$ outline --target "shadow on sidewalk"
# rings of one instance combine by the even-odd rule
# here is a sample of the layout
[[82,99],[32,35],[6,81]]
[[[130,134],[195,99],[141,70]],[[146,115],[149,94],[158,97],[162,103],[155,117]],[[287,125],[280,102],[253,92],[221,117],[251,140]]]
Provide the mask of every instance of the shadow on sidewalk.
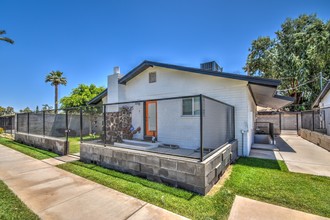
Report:
[[292,148],[291,147],[286,141],[279,136],[277,136],[275,137],[276,143],[276,145],[279,150],[279,151],[286,152],[292,152],[296,153],[296,151]]

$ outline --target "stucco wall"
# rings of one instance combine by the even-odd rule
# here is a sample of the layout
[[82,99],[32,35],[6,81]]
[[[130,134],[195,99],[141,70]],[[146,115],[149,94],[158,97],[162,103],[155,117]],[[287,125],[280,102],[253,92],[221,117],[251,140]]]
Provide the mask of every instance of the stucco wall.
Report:
[[170,100],[158,101],[157,104],[158,111],[157,114],[158,137],[158,141],[167,144],[174,144],[178,145],[182,148],[197,149],[200,145],[200,122],[199,117],[193,116],[182,116],[182,99],[176,99],[174,100]]
[[[144,100],[162,98],[180,96],[184,96],[202,94],[235,106],[235,135],[238,140],[239,152],[242,152],[241,129],[248,130],[252,129],[247,127],[248,123],[248,93],[247,82],[243,81],[212,76],[208,76],[200,74],[174,70],[157,67],[151,67],[146,70],[128,82],[127,82],[126,86],[113,87],[109,86],[108,90],[108,94],[117,95],[119,102],[129,101]],[[148,72],[157,71],[157,82],[153,83],[149,83],[149,77]],[[247,141],[244,141],[245,152],[248,152],[250,148],[247,143]],[[110,93],[112,89],[117,90],[117,92]],[[116,100],[116,98],[109,100],[108,101]],[[110,81],[109,85],[112,85]],[[121,91],[119,96],[119,91]]]
[[325,96],[324,96],[322,100],[319,101],[322,103],[323,103],[323,108],[328,107],[330,107],[330,89]]

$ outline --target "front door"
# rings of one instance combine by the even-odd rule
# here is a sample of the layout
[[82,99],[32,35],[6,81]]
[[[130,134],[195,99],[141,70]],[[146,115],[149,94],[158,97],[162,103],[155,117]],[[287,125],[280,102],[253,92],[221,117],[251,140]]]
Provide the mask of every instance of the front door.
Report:
[[146,104],[146,135],[148,136],[152,136],[157,137],[157,101],[147,101]]

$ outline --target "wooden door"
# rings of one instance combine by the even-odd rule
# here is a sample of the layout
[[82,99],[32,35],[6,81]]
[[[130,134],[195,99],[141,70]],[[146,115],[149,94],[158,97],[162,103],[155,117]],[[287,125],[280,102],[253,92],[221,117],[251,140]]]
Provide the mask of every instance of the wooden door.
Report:
[[147,101],[146,104],[146,135],[148,136],[152,136],[157,137],[157,101]]

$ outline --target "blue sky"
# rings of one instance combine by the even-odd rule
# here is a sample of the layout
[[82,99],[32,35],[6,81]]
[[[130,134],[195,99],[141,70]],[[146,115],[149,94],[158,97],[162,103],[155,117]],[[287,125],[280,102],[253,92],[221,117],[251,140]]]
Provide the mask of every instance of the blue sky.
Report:
[[60,98],[69,94],[71,90],[81,83],[88,84],[93,83],[100,86],[106,86],[106,77],[113,72],[113,67],[119,65],[122,73],[126,73],[144,60],[150,60],[194,67],[198,67],[201,62],[215,60],[222,66],[226,72],[245,74],[242,68],[245,62],[251,42],[259,36],[274,36],[274,32],[280,29],[280,25],[289,17],[294,18],[304,13],[309,14],[316,13],[322,20],[330,20],[330,0],[276,0],[271,1],[261,0],[170,0],[152,1],[124,0],[118,1],[102,0],[32,0],[28,1],[8,0],[0,0],[0,28],[8,31],[6,36],[15,40],[14,46],[0,41],[0,106],[14,106],[16,111],[27,106],[34,110],[37,105],[48,104],[54,106],[54,88],[44,82],[45,77],[51,70],[61,70],[67,78],[68,82],[67,87],[61,86],[59,94]]

